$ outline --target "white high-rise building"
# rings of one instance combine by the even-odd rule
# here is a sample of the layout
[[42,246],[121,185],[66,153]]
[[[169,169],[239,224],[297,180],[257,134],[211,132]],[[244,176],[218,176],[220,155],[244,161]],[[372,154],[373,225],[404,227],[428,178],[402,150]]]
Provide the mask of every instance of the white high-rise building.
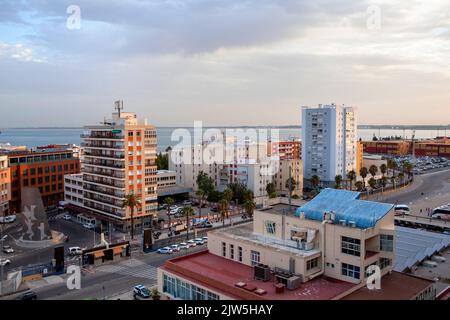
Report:
[[304,179],[309,180],[312,176],[317,175],[320,179],[322,185],[333,185],[336,176],[340,175],[345,179],[348,172],[352,170],[356,170],[357,158],[357,122],[354,108],[332,104],[330,105],[320,105],[317,107],[302,107],[302,155],[304,172]]

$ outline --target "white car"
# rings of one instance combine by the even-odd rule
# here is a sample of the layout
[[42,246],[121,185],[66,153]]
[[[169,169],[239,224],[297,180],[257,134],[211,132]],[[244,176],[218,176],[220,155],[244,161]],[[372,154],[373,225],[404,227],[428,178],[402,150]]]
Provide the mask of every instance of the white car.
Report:
[[70,256],[72,256],[81,255],[82,253],[82,249],[79,247],[72,247],[68,249],[68,252]]
[[64,221],[65,220],[71,220],[72,217],[70,216],[72,215],[66,214],[63,216]]
[[204,237],[202,237],[202,240],[205,242],[203,243],[208,243],[208,237],[206,236]]
[[201,238],[197,238],[193,240],[197,245],[204,245],[205,243],[203,239]]
[[190,246],[186,243],[184,241],[183,243],[181,243],[177,246],[181,249],[189,249]]
[[5,266],[11,263],[12,262],[8,259],[0,259],[0,266]]
[[175,244],[173,245],[171,245],[170,248],[173,252],[178,252],[182,249],[178,246],[180,245]]
[[173,253],[172,249],[168,247],[163,247],[165,248],[161,248],[156,251],[160,254],[171,254]]
[[186,243],[190,246],[188,247],[196,247],[197,245],[197,244],[194,240],[190,240]]
[[3,245],[3,252],[7,254],[10,254],[14,253],[14,249],[10,246],[9,245],[5,245],[4,247]]
[[93,229],[96,227],[92,224],[90,223],[87,223],[83,224],[83,227],[87,229]]

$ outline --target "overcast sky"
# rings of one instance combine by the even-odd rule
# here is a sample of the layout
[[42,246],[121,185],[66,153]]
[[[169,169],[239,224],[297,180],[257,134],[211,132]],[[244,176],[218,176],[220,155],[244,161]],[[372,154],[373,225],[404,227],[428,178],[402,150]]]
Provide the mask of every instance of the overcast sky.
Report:
[[[96,123],[112,111],[114,99],[123,99],[126,110],[136,112],[158,126],[192,125],[194,120],[203,120],[206,125],[301,125],[300,106],[324,104],[333,102],[357,107],[360,124],[450,124],[450,0],[407,1],[315,0],[95,0],[46,1],[42,0],[0,0],[0,127],[35,126],[75,126]],[[67,28],[67,7],[73,4],[79,6],[81,13],[81,29]]]

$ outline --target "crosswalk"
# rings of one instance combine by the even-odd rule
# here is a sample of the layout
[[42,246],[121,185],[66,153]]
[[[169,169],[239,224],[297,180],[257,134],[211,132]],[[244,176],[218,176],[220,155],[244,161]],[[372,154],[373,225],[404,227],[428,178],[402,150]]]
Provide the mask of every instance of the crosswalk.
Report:
[[156,268],[141,261],[134,259],[130,259],[114,265],[104,265],[96,268],[96,272],[111,273],[125,276],[129,276],[139,278],[144,278],[148,280],[152,280],[157,281],[157,270]]

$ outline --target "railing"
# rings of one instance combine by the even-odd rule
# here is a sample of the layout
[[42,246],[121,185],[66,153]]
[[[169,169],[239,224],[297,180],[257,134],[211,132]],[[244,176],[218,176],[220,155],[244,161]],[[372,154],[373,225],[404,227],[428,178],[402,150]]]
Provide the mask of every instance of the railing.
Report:
[[125,178],[125,174],[121,172],[114,172],[105,170],[97,169],[92,169],[84,168],[84,173],[86,173],[104,176],[108,177],[112,177],[120,179],[124,179]]
[[121,150],[125,148],[124,145],[115,145],[101,144],[87,143],[83,142],[82,144],[81,142],[81,146],[87,148],[99,148],[110,149],[114,149]]
[[125,159],[125,154],[116,154],[114,155],[104,154],[100,152],[85,152],[84,155],[87,156],[101,157],[105,158],[118,159]]
[[82,162],[83,164],[96,166],[100,166],[112,168],[117,169],[125,169],[125,166],[123,162],[119,162],[122,164],[109,163],[108,161],[112,161],[110,160],[92,160],[84,159]]
[[125,212],[122,210],[117,210],[109,209],[105,207],[92,202],[88,202],[90,201],[88,199],[85,203],[85,206],[89,208],[98,210],[104,212],[114,215],[115,215],[118,217],[123,217],[125,216]]
[[97,139],[114,139],[121,140],[125,139],[125,137],[124,135],[110,134],[104,135],[106,134],[98,134],[93,133],[89,134],[81,134],[81,138],[83,138],[90,139],[88,138]]
[[112,205],[118,207],[122,207],[123,203],[121,201],[108,199],[102,196],[97,195],[87,192],[85,192],[84,197],[86,199],[100,202]]
[[85,191],[89,191],[96,192],[103,194],[105,194],[116,197],[120,198],[124,198],[125,194],[123,192],[108,190],[107,188],[103,188],[92,185],[87,186],[87,184],[84,188]]
[[111,180],[103,179],[101,178],[95,179],[88,177],[84,176],[84,179],[85,181],[95,183],[118,188],[125,188],[125,184],[123,182],[119,182]]

